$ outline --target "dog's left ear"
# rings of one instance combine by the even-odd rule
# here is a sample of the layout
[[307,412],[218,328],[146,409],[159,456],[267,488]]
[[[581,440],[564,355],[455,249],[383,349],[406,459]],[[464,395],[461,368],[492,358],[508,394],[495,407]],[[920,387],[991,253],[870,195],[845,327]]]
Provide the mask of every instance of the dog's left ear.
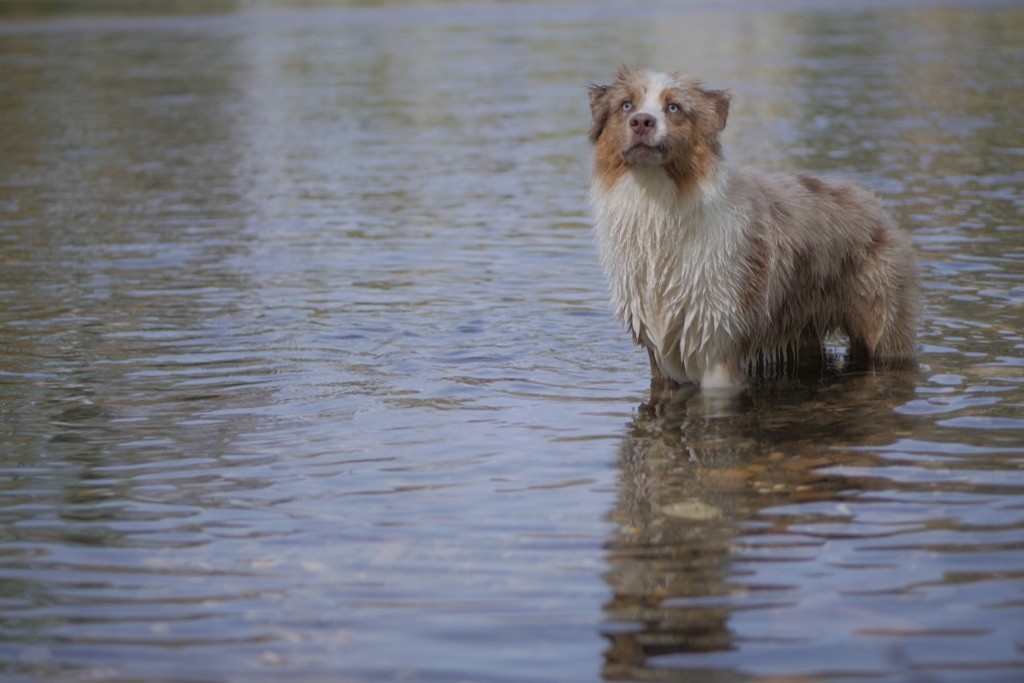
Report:
[[713,106],[716,115],[718,132],[724,130],[727,121],[732,94],[726,90],[702,90],[703,94],[710,102]]
[[593,124],[588,134],[588,138],[592,144],[596,143],[600,136],[607,122],[610,115],[610,105],[608,101],[607,96],[610,86],[603,86],[592,83],[588,88],[589,102],[593,120]]

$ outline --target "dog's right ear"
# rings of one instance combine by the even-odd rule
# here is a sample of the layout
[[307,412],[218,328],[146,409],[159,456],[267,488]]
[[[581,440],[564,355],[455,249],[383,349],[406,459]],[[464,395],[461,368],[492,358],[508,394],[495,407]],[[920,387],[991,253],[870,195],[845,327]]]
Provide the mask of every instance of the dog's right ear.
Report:
[[607,122],[610,115],[610,104],[608,100],[608,93],[611,86],[603,86],[591,83],[588,88],[589,100],[593,123],[588,135],[588,138],[592,144],[596,143],[600,136]]

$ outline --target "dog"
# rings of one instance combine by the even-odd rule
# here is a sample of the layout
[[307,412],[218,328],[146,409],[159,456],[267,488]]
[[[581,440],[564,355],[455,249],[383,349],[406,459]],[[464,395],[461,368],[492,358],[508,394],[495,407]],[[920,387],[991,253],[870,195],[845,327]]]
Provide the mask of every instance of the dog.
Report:
[[588,136],[594,151],[592,178],[588,197],[595,222],[596,243],[618,317],[648,352],[653,382],[693,383],[703,388],[743,386],[754,372],[786,363],[810,348],[821,354],[823,339],[838,331],[849,339],[849,357],[906,362],[914,356],[918,292],[916,268],[910,241],[888,216],[875,196],[855,183],[803,174],[770,174],[732,167],[724,157],[721,138],[729,113],[731,93],[707,88],[695,77],[622,67],[610,85],[589,85],[592,124]]

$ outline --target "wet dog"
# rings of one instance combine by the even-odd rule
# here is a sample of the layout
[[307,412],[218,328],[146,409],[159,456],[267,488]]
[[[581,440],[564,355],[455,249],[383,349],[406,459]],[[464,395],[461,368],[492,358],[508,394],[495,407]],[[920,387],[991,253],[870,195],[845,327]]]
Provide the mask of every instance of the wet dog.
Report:
[[593,123],[588,136],[594,148],[594,166],[589,198],[596,223],[596,240],[618,315],[649,354],[653,379],[711,387],[744,385],[750,373],[794,358],[800,349],[815,348],[820,354],[824,337],[839,331],[850,340],[850,354],[867,359],[905,361],[914,355],[918,287],[913,255],[908,239],[888,217],[876,197],[854,183],[802,174],[768,174],[735,168],[725,161],[720,138],[729,113],[730,93],[705,88],[699,80],[684,76],[622,67],[610,85],[590,85],[589,96]]

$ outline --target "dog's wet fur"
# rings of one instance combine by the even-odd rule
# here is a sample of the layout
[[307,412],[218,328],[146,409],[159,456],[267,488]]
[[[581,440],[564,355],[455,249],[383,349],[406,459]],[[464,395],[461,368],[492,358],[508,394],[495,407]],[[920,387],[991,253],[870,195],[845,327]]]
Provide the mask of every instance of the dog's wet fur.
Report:
[[707,388],[742,386],[751,372],[808,352],[819,352],[825,337],[839,331],[849,339],[851,355],[863,359],[905,362],[914,356],[918,287],[913,252],[906,235],[890,219],[875,196],[855,183],[803,174],[769,174],[732,167],[725,159],[720,138],[729,114],[730,93],[707,88],[694,77],[622,67],[610,85],[590,85],[589,94],[593,123],[588,135],[595,152],[590,196],[597,242],[617,313],[649,355],[653,379],[680,384],[691,382]]

